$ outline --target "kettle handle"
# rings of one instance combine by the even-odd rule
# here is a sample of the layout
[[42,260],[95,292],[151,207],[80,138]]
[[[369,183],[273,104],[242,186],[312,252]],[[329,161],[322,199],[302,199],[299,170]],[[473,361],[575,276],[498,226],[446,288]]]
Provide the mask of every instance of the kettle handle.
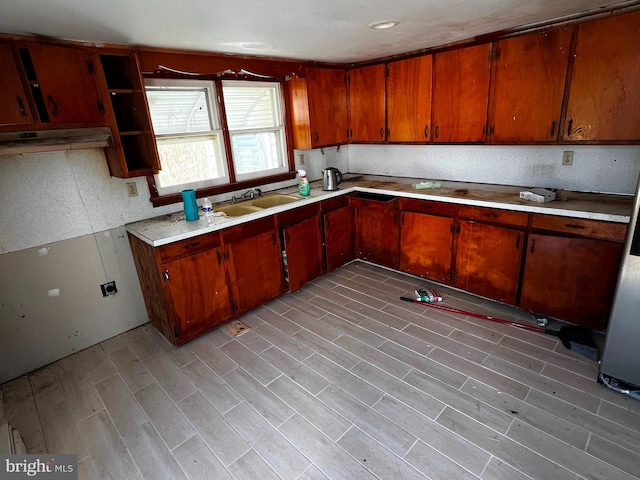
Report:
[[337,176],[337,184],[338,184],[342,183],[343,179],[343,178],[342,174],[338,168],[334,167],[329,167],[325,170],[328,170],[335,171]]

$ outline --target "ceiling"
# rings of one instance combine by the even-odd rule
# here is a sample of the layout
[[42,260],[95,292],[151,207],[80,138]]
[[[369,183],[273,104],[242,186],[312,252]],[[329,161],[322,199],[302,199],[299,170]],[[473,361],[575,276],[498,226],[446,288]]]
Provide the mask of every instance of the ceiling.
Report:
[[[483,34],[599,11],[604,7],[621,6],[639,3],[635,1],[597,0],[304,0],[188,0],[172,1],[138,0],[0,0],[0,33],[33,34],[99,43],[114,43],[331,62],[348,63],[374,59],[470,39]],[[371,22],[396,19],[400,24],[388,30],[373,30],[367,27]]]

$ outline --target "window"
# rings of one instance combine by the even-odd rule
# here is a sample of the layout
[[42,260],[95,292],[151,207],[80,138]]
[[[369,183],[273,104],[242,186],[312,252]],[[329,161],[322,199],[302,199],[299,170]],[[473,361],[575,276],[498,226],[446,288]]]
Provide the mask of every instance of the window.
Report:
[[[235,182],[240,182],[289,172],[283,109],[283,102],[280,83],[237,80],[211,81],[167,79],[146,79],[146,92],[162,170],[154,177],[159,196],[176,193],[185,188],[203,188]],[[221,122],[217,100],[223,103],[227,121]],[[216,95],[216,87],[221,90],[222,96]],[[225,144],[231,145],[231,151],[226,151]],[[227,131],[221,126],[226,123]]]

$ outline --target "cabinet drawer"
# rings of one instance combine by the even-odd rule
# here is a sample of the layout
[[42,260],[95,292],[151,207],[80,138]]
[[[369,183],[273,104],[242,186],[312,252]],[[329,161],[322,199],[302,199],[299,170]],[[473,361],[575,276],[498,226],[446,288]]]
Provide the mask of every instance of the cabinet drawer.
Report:
[[598,238],[620,242],[624,241],[627,229],[627,225],[619,223],[557,216],[533,214],[532,228],[535,230],[544,230],[570,234],[576,236]]
[[528,213],[489,208],[472,206],[461,206],[459,210],[460,218],[510,226],[523,227],[523,228],[527,227],[529,215]]
[[293,209],[277,214],[277,218],[276,220],[278,227],[294,224],[318,215],[318,202]]
[[184,256],[190,255],[208,250],[218,247],[220,244],[220,237],[218,233],[209,233],[211,234],[202,235],[181,241],[175,242],[158,248],[162,261],[166,262],[180,258]]
[[320,208],[323,214],[324,213],[330,212],[349,205],[349,197],[344,195],[336,197],[322,201]]
[[423,213],[436,215],[453,217],[455,214],[457,206],[455,204],[424,200],[405,198],[400,198],[400,207],[402,211],[408,211],[418,213]]
[[222,230],[221,235],[225,244],[231,243],[264,233],[265,232],[275,232],[275,215],[270,215],[270,216],[233,227]]
[[356,208],[359,208],[380,211],[388,211],[397,209],[399,202],[398,197],[381,194],[376,194],[365,192],[359,192],[350,198],[350,204]]

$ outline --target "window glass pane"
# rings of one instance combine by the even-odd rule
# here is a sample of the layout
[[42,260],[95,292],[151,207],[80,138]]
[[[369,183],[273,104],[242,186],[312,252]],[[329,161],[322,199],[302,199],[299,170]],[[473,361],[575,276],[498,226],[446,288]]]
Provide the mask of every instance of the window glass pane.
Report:
[[147,97],[154,131],[156,135],[210,131],[214,129],[210,118],[207,92],[207,88],[147,87]]
[[226,171],[222,155],[219,135],[207,135],[209,136],[157,138],[157,145],[162,167],[161,171],[157,175],[158,187],[163,188],[226,177]]
[[283,167],[283,157],[279,153],[281,146],[280,132],[264,132],[260,133],[240,134],[232,134],[233,154],[236,174],[240,175],[245,174]]
[[228,125],[230,130],[272,128],[280,125],[279,98],[279,85],[266,85],[262,83],[255,85],[256,82],[234,82],[228,81],[223,83],[223,92]]

